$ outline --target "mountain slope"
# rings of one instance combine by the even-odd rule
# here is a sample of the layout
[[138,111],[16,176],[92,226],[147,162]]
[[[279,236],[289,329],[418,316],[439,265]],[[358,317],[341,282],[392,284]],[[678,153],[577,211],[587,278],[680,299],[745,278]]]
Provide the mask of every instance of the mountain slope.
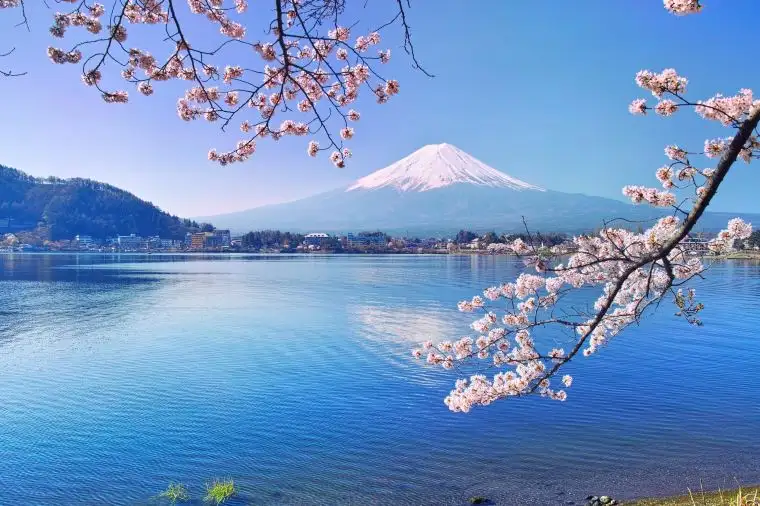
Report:
[[164,238],[182,239],[191,224],[189,220],[181,220],[162,211],[151,203],[144,201],[129,193],[107,184],[85,179],[35,178],[15,169],[0,165],[0,227],[0,233],[20,229],[33,229],[39,226],[46,228],[51,239],[69,239],[78,234],[92,235],[97,238],[135,233],[144,236],[159,235]]
[[231,214],[213,217],[215,224],[237,231],[272,228],[302,232],[321,231],[334,233],[341,232],[378,229],[391,233],[405,233],[433,235],[456,233],[460,229],[518,232],[523,230],[523,215],[533,230],[578,232],[594,229],[602,224],[601,217],[605,216],[647,219],[656,216],[656,212],[642,208],[636,208],[615,200],[549,191],[530,193],[515,193],[499,188],[457,185],[433,191],[406,193],[387,188],[358,192],[341,189],[288,203],[271,205]]
[[[380,230],[395,234],[432,235],[450,235],[462,229],[481,231],[517,232],[524,231],[523,216],[531,230],[576,233],[590,231],[602,226],[605,219],[653,220],[666,212],[646,206],[637,206],[613,199],[546,190],[506,175],[448,144],[426,146],[397,162],[358,180],[349,186],[288,203],[276,204],[208,218],[218,226],[240,232],[272,228],[297,232],[316,232],[341,233],[364,230]],[[701,230],[720,230],[733,215],[725,213],[706,213],[700,223]]]

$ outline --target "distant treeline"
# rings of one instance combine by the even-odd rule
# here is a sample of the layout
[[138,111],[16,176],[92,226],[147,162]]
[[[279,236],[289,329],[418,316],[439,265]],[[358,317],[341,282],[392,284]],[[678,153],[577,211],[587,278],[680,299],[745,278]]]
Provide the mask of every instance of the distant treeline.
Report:
[[481,235],[468,230],[460,230],[454,238],[454,242],[461,245],[469,243],[476,239],[486,245],[494,243],[507,243],[519,238],[526,242],[533,241],[543,242],[547,246],[552,246],[566,242],[569,238],[566,234],[558,233],[551,233],[531,234],[530,237],[527,233],[511,234],[502,234],[498,235],[492,231]]
[[[320,249],[331,251],[366,250],[386,249],[386,244],[391,243],[397,248],[429,248],[438,243],[445,243],[449,238],[420,238],[416,237],[394,238],[382,232],[358,232],[355,236],[372,237],[382,236],[382,247],[378,244],[349,247],[338,235],[320,239]],[[299,233],[285,232],[278,230],[262,230],[249,232],[241,237],[241,247],[250,250],[275,249],[294,249],[305,242],[306,236]],[[487,245],[493,243],[507,243],[519,238],[527,242],[529,238],[527,234],[504,234],[498,235],[494,232],[490,232],[480,235],[468,230],[460,230],[453,239],[455,243],[461,245],[468,244],[475,239],[479,239],[482,245]],[[557,233],[531,235],[532,240],[542,242],[547,246],[557,245],[569,239],[568,235]]]
[[[760,230],[754,230],[750,236],[747,241],[747,245],[751,248],[758,247],[760,247]],[[740,249],[742,246],[744,245],[740,245]]]
[[256,250],[261,249],[290,248],[295,248],[304,241],[305,236],[302,234],[287,232],[282,232],[278,230],[264,230],[260,231],[251,231],[241,237],[241,245],[243,248]]

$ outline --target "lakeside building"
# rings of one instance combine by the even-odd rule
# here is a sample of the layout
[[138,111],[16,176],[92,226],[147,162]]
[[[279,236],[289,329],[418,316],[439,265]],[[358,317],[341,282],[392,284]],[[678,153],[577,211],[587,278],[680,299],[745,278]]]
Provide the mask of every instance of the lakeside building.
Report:
[[709,241],[689,238],[681,242],[681,246],[686,252],[703,254],[707,254],[709,251]]
[[17,232],[32,229],[37,225],[32,222],[25,222],[21,221],[8,217],[0,217],[0,234],[3,233]]
[[304,244],[307,246],[321,247],[323,245],[329,240],[330,236],[325,233],[308,233],[304,238]]
[[363,232],[358,234],[349,233],[347,236],[347,244],[349,247],[368,246],[377,246],[379,247],[386,246],[385,234],[381,232],[373,232],[369,233]]
[[169,239],[163,239],[158,236],[153,236],[146,239],[146,248],[150,250],[164,250],[171,249],[177,247],[178,243],[181,244],[181,241],[176,241]]
[[118,248],[123,251],[133,251],[140,250],[144,243],[143,237],[131,234],[127,236],[117,236],[116,241],[115,241]]
[[189,248],[193,250],[199,250],[204,248],[206,244],[206,238],[208,233],[204,232],[195,233],[191,234]]
[[204,241],[204,248],[219,248],[223,247],[223,242],[221,237],[209,232],[210,233],[206,233]]
[[209,248],[230,248],[231,240],[230,230],[216,230],[212,232],[200,232],[189,235],[189,244],[187,240],[188,236],[186,236],[185,243],[190,250],[199,250]]
[[79,234],[75,236],[75,241],[81,249],[89,249],[93,248],[96,244],[92,236],[86,235],[79,235]]
[[219,246],[224,247],[229,247],[231,243],[231,235],[230,230],[216,230],[212,233],[215,238],[214,241],[219,243]]

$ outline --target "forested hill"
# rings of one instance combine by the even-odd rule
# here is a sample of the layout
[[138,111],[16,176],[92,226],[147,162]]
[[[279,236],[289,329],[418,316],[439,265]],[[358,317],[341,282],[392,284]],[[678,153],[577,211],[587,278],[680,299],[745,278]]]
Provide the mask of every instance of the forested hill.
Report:
[[110,236],[133,234],[178,239],[183,238],[186,232],[197,227],[197,223],[167,214],[149,202],[143,201],[130,193],[110,185],[86,179],[35,178],[15,169],[0,165],[0,232],[13,229],[44,229],[50,240],[69,239],[79,233],[103,239]]

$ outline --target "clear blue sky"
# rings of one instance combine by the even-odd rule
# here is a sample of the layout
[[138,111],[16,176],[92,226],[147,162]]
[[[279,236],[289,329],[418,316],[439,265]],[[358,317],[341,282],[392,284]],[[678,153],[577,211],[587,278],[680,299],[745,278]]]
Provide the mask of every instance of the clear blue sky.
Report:
[[[207,149],[229,147],[233,141],[208,122],[183,123],[174,112],[180,88],[158,84],[153,98],[132,95],[128,105],[108,105],[79,81],[79,66],[55,66],[47,60],[49,14],[43,6],[31,6],[32,34],[13,27],[18,12],[0,12],[0,49],[16,44],[17,53],[0,64],[29,71],[27,77],[0,79],[3,119],[0,123],[0,162],[39,176],[84,177],[105,181],[130,191],[172,213],[189,216],[217,214],[300,197],[337,187],[385,166],[426,144],[448,141],[501,171],[551,189],[620,198],[620,188],[626,184],[655,185],[654,172],[664,162],[663,149],[668,142],[699,150],[705,138],[729,133],[684,111],[672,119],[631,117],[626,110],[631,99],[646,95],[632,83],[637,70],[673,67],[690,79],[690,97],[707,98],[717,91],[732,95],[742,87],[754,88],[760,96],[760,69],[752,60],[758,38],[746,20],[759,18],[760,4],[757,0],[707,0],[703,14],[679,19],[666,13],[660,0],[507,1],[467,2],[459,0],[415,1],[409,16],[419,59],[436,77],[431,79],[412,69],[397,40],[386,37],[383,44],[393,49],[392,75],[401,82],[401,93],[386,105],[362,104],[363,116],[351,145],[355,155],[346,169],[335,169],[326,157],[307,158],[304,138],[275,144],[263,141],[251,161],[223,168],[206,160]],[[713,210],[760,212],[760,170],[740,163],[724,184],[714,204]],[[370,21],[379,2],[373,1],[362,17]],[[263,29],[248,21],[249,33]]]

